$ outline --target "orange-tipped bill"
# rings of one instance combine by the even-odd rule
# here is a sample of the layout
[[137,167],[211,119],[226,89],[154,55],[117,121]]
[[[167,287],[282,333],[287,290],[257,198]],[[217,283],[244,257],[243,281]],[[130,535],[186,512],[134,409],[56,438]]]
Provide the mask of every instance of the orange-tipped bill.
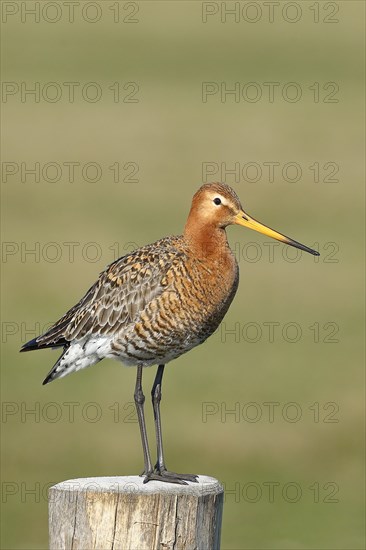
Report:
[[315,256],[319,256],[319,252],[316,251],[286,236],[264,225],[252,218],[247,214],[243,210],[235,216],[235,223],[249,228],[259,232],[267,236],[275,239],[286,244],[297,248],[305,251]]

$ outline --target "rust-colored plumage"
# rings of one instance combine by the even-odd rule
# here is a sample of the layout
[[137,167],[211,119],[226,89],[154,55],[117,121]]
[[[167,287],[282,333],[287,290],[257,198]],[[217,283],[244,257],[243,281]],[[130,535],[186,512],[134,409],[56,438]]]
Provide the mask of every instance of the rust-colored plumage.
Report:
[[[110,264],[81,300],[44,334],[25,344],[21,351],[63,346],[63,353],[45,380],[46,383],[96,363],[106,357],[116,359],[129,366],[137,366],[137,378],[135,397],[143,444],[146,480],[156,479],[178,483],[197,480],[195,475],[175,474],[166,470],[163,458],[159,406],[164,365],[203,342],[215,331],[229,308],[237,289],[239,277],[238,266],[228,244],[225,229],[230,224],[243,225],[314,254],[316,252],[264,226],[245,213],[235,192],[225,183],[213,183],[202,186],[194,196],[183,235],[175,237],[167,237],[137,250]],[[143,366],[159,365],[153,389],[153,403],[157,435],[158,459],[156,466],[152,467],[145,429],[141,380]]]

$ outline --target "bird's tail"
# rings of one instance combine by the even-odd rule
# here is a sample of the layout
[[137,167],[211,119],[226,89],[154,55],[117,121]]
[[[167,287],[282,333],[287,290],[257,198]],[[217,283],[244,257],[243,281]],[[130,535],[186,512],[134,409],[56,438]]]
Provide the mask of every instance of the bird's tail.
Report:
[[72,344],[64,349],[63,353],[58,360],[43,382],[44,385],[58,378],[61,378],[94,364],[101,360],[96,354],[86,355],[81,345],[79,344]]
[[68,349],[65,349],[64,351],[49,373],[43,382],[43,386],[44,385],[52,381],[57,378],[64,376],[69,373],[66,372],[67,368],[67,367],[65,363],[65,356],[67,353]]
[[52,348],[56,348],[65,346],[68,342],[65,341],[67,340],[61,340],[57,342],[50,343],[48,342],[44,342],[40,341],[42,335],[31,340],[24,344],[20,350],[20,352],[24,352],[41,349]]

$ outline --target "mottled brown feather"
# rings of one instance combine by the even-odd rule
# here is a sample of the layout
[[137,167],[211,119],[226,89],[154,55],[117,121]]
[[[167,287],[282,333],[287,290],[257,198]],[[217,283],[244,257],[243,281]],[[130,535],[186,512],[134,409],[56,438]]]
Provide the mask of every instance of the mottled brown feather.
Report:
[[167,284],[165,276],[174,261],[182,256],[182,252],[174,246],[175,238],[169,237],[140,249],[119,259],[108,266],[100,275],[98,280],[88,291],[85,296],[43,335],[36,340],[41,344],[57,345],[60,340],[71,341],[75,339],[80,339],[87,335],[100,336],[115,332],[134,321],[144,308],[150,302],[162,292]]

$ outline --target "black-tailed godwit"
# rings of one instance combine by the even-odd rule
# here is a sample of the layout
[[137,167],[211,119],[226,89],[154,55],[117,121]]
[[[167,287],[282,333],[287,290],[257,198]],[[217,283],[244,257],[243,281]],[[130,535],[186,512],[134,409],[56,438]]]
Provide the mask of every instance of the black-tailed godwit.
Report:
[[[105,358],[113,358],[129,366],[137,366],[137,376],[134,396],[136,405],[144,455],[144,481],[158,480],[182,484],[197,480],[197,476],[190,474],[177,474],[166,469],[163,452],[160,412],[161,388],[165,365],[204,341],[215,331],[226,313],[236,293],[239,279],[238,265],[228,243],[225,229],[228,225],[236,224],[253,229],[277,240],[315,255],[317,252],[261,224],[244,212],[237,194],[225,183],[204,184],[195,194],[183,234],[175,237],[166,237],[152,244],[142,247],[110,264],[81,300],[46,332],[24,345],[21,351],[61,347],[64,351],[45,380],[44,384],[94,364]],[[157,462],[154,468],[150,454],[144,415],[144,396],[142,388],[142,367],[159,365],[152,390],[157,446]]]

